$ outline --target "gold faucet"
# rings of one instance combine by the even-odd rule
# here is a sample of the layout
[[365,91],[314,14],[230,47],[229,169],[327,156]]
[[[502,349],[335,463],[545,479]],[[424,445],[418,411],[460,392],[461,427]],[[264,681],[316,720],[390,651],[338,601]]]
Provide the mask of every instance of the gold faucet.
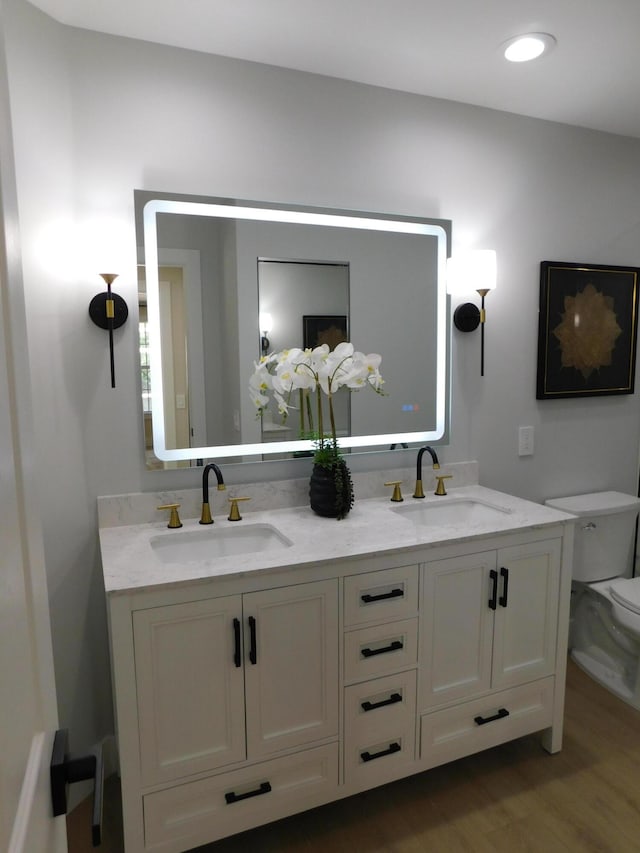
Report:
[[238,521],[242,520],[242,516],[240,514],[238,506],[238,501],[246,501],[250,500],[250,497],[236,497],[228,499],[231,504],[230,510],[228,518],[229,521]]
[[439,461],[435,450],[429,446],[424,446],[418,452],[417,460],[416,483],[413,498],[425,498],[422,481],[422,456],[426,450],[432,458],[433,470],[438,470],[440,467]]
[[170,515],[169,522],[167,526],[172,529],[179,528],[183,526],[179,516],[178,510],[181,505],[176,503],[174,504],[169,504],[158,506],[156,510],[170,510]]
[[383,484],[386,486],[393,486],[394,488],[392,495],[390,499],[393,502],[402,502],[404,499],[402,495],[400,487],[403,481],[391,481]]
[[200,524],[214,524],[211,514],[209,502],[209,488],[208,483],[210,471],[214,471],[217,481],[217,490],[225,490],[225,484],[219,467],[214,463],[209,463],[204,468],[202,480],[202,490],[203,492]]
[[437,484],[436,489],[434,493],[437,496],[445,496],[447,493],[444,486],[444,479],[451,479],[453,475],[436,475]]

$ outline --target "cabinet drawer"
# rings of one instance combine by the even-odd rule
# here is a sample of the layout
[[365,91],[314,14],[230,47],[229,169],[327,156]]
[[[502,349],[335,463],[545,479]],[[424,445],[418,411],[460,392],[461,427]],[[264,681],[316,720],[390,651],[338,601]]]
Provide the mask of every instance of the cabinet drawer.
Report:
[[[376,780],[381,773],[387,773],[388,769],[415,760],[416,670],[406,672],[352,686],[345,689],[345,765],[346,781],[350,782],[358,778]],[[371,756],[389,749],[389,754],[376,758]]]
[[421,716],[421,760],[427,762],[428,767],[435,766],[539,730],[551,725],[553,712],[554,678],[550,677],[525,685],[496,693],[477,700]]
[[144,801],[145,850],[152,850],[156,846],[167,844],[170,850],[186,849],[178,845],[181,838],[188,838],[189,848],[301,811],[334,799],[338,781],[338,744],[334,743],[256,765],[252,767],[178,786],[146,795]]
[[418,611],[418,565],[411,565],[358,575],[346,577],[344,581],[344,619],[345,627],[390,619],[397,619],[412,615]]
[[345,633],[345,646],[345,678],[347,682],[359,681],[393,672],[417,664],[417,647],[418,625],[417,618],[366,628]]
[[416,671],[405,672],[348,687],[345,691],[345,781],[349,784],[354,782],[374,785],[396,776],[398,768],[415,760],[416,700]]

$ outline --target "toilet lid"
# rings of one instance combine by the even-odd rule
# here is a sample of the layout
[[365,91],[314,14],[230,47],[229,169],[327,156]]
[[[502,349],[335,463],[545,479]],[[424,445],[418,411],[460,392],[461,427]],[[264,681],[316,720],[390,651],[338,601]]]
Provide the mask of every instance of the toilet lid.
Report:
[[615,581],[610,586],[610,592],[612,597],[620,604],[636,613],[640,614],[640,577]]

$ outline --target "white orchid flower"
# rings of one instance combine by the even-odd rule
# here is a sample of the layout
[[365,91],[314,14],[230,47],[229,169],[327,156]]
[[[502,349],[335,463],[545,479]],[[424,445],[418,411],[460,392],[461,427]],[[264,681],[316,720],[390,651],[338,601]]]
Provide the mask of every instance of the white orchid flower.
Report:
[[268,404],[269,400],[269,397],[263,394],[258,393],[251,391],[251,399],[260,414]]
[[279,414],[285,417],[288,415],[289,409],[293,408],[295,407],[290,406],[286,400],[278,393],[274,391],[274,398],[277,404]]
[[357,351],[354,355],[352,371],[346,383],[348,387],[357,390],[368,385],[372,387],[374,390],[379,391],[383,381],[378,369],[381,362],[381,356],[377,354],[371,354],[365,355]]
[[368,386],[381,395],[383,380],[380,373],[381,355],[373,353],[367,355],[355,350],[351,342],[341,342],[332,352],[326,343],[311,349],[291,348],[262,357],[254,366],[254,371],[249,382],[250,394],[259,415],[263,414],[272,395],[282,418],[286,418],[290,409],[295,408],[289,404],[294,391],[322,391],[328,398],[329,416],[331,428],[331,443],[327,440],[323,425],[322,405],[319,393],[316,400],[318,420],[316,427],[320,449],[329,446],[337,448],[337,443],[332,396],[343,386],[355,391]]

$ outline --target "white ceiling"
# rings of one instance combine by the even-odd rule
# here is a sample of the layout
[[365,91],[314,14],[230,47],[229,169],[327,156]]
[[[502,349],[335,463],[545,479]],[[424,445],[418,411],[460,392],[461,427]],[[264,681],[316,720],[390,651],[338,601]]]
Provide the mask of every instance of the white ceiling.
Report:
[[[82,28],[270,64],[622,134],[640,138],[640,0],[365,0],[30,0],[36,6],[63,23]],[[533,63],[516,64],[505,62],[498,46],[514,35],[531,31],[552,33],[558,44],[549,55]]]

